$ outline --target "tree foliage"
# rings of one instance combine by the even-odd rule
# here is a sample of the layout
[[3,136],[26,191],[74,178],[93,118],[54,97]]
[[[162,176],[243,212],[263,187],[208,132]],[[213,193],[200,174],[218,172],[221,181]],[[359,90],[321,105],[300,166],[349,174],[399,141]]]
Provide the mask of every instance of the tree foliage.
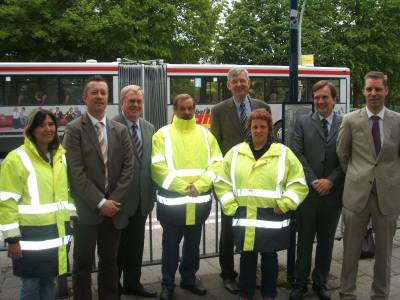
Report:
[[[304,16],[302,30],[302,54],[315,54],[315,64],[321,66],[345,66],[350,68],[352,73],[353,97],[355,105],[360,104],[362,98],[361,93],[363,77],[369,70],[379,70],[388,75],[393,97],[399,97],[400,89],[400,32],[398,29],[400,22],[400,7],[398,0],[308,0]],[[241,0],[234,3],[233,7],[226,16],[224,25],[221,31],[217,51],[217,61],[229,63],[270,64],[288,64],[288,28],[289,0],[264,1],[258,0]]]
[[117,57],[128,57],[135,60],[162,58],[170,62],[196,62],[201,58],[209,55],[220,10],[220,3],[209,0],[71,0],[6,0],[0,2],[0,54],[1,60],[16,61],[80,61],[90,58],[95,58],[101,61],[113,60]]

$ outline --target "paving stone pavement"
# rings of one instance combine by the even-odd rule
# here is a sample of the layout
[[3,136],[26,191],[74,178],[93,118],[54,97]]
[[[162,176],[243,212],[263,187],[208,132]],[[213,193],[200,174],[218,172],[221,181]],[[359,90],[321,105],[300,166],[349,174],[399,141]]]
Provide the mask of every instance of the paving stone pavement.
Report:
[[[221,300],[238,299],[237,296],[230,294],[223,288],[222,283],[219,277],[219,265],[218,258],[210,258],[201,260],[198,276],[208,291],[207,296],[196,296],[187,291],[183,290],[178,287],[175,288],[175,300],[191,300],[202,299],[207,300],[216,299]],[[6,256],[6,252],[2,251],[0,254],[0,300],[17,300],[18,296],[20,281],[17,277],[13,276],[10,261]],[[358,299],[369,299],[369,293],[372,280],[373,265],[374,259],[366,259],[360,260],[357,281],[357,288]],[[389,299],[400,299],[400,230],[395,235],[392,258],[392,267],[391,294]],[[342,259],[342,241],[335,241],[331,271],[328,285],[331,291],[333,300],[339,299],[338,291],[340,274]],[[142,283],[147,287],[160,291],[161,271],[160,265],[142,267]],[[278,300],[289,299],[289,290],[281,285],[278,292]],[[286,262],[286,251],[279,252],[279,261],[283,270]],[[92,281],[93,299],[97,299],[96,278],[96,274],[93,274]],[[305,295],[304,299],[309,300],[318,299],[309,287],[309,292]],[[137,300],[143,298],[132,296],[127,296],[123,295],[121,299],[126,300],[130,299]],[[258,291],[254,300],[262,300]],[[239,256],[237,254],[235,263],[238,267]],[[71,279],[68,277],[68,285],[71,289]],[[285,274],[281,272],[280,276],[283,278]],[[176,280],[179,286],[179,276]],[[2,244],[0,240],[0,249]],[[64,299],[73,299],[68,297]]]

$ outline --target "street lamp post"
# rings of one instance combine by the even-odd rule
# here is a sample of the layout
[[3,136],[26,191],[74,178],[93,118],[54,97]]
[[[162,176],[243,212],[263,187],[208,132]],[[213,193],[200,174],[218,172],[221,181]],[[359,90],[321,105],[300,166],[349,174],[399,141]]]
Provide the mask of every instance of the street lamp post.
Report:
[[298,99],[298,62],[299,60],[298,51],[298,1],[297,0],[290,0],[290,10],[289,29],[290,33],[289,38],[289,48],[290,56],[289,63],[290,61],[289,70],[289,82],[290,80],[289,91],[290,95],[289,99],[290,103],[295,103]]

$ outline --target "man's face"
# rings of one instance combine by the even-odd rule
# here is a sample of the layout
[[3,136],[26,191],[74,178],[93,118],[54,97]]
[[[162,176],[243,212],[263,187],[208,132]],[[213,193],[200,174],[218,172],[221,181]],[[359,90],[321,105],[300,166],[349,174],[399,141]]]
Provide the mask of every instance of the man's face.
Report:
[[244,99],[248,94],[250,87],[250,82],[251,81],[246,78],[246,74],[243,72],[235,76],[234,76],[228,80],[227,85],[228,89],[231,91],[232,95],[235,99],[240,100]]
[[185,120],[190,120],[193,118],[195,110],[195,107],[193,99],[189,98],[185,98],[187,99],[180,99],[178,103],[176,109],[174,109],[174,114],[178,117]]
[[383,108],[385,101],[385,99],[388,93],[388,87],[384,85],[384,83],[382,79],[371,78],[367,78],[364,86],[363,93],[365,97],[368,109],[374,112],[378,112]]
[[93,81],[88,83],[88,87],[85,95],[84,96],[84,101],[87,107],[87,111],[92,115],[96,117],[97,116],[102,117],[104,115],[108,100],[108,87],[106,82],[100,81]]
[[122,103],[121,108],[125,116],[131,121],[135,121],[139,118],[141,114],[143,109],[143,105],[144,97],[143,93],[131,90],[126,94],[122,100]]
[[331,91],[329,87],[327,85],[322,88],[314,92],[313,97],[314,105],[319,114],[325,118],[330,117],[328,116],[332,113],[335,103],[336,103],[336,99],[332,97]]

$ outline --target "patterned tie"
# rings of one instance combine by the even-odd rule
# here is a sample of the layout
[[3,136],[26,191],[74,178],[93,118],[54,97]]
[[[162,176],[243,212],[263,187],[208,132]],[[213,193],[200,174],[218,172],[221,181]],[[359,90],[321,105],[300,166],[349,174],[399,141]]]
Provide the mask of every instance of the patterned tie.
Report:
[[[380,117],[375,115],[373,116],[371,116],[372,122],[373,120],[372,130],[372,134],[375,150],[376,154],[376,158],[377,157],[381,149],[380,127],[379,124]],[[376,179],[374,178],[371,191],[373,192],[371,193],[377,194]]]
[[104,126],[102,122],[97,122],[95,125],[96,130],[99,142],[101,152],[103,160],[105,167],[105,189],[107,192],[108,186],[108,169],[107,165],[108,161],[108,156],[107,152],[108,150],[108,146],[105,139],[103,132],[103,126]]
[[243,102],[241,103],[240,104],[240,119],[242,130],[243,135],[245,139],[246,140],[248,139],[249,133],[248,129],[246,125],[247,121],[247,116],[245,108],[245,104]]
[[141,157],[142,159],[143,149],[143,148],[141,140],[140,141],[138,134],[139,136],[138,127],[136,123],[133,123],[132,128],[132,136],[133,140],[137,153],[140,159]]
[[322,123],[322,127],[324,134],[325,140],[327,140],[328,134],[328,121],[326,119],[322,119],[321,122]]

